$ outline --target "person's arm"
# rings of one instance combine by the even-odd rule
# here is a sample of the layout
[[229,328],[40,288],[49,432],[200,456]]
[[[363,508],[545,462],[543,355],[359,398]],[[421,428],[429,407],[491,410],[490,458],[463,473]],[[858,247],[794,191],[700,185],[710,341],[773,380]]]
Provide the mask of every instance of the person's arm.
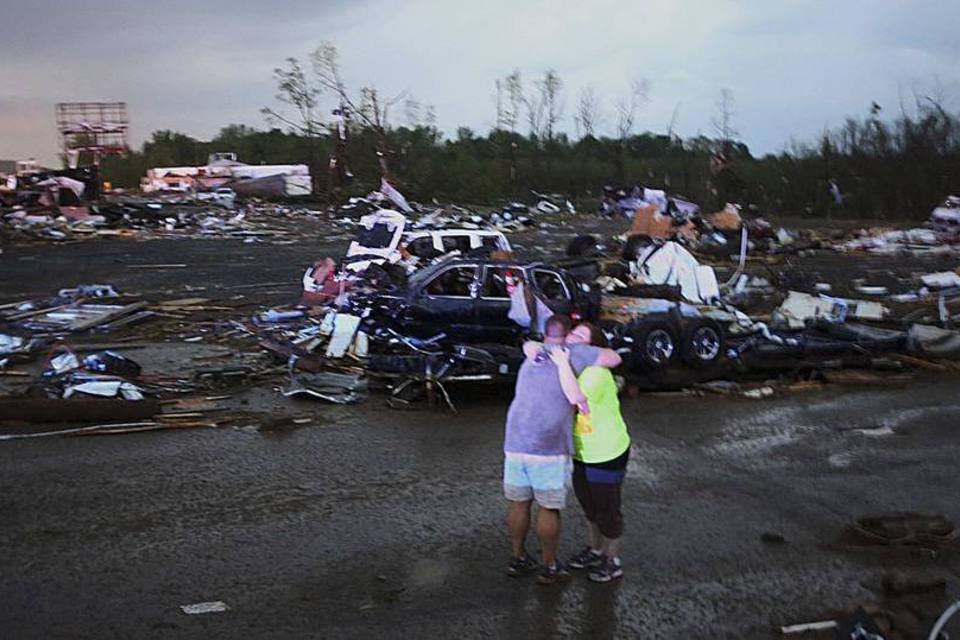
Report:
[[539,342],[533,341],[526,341],[523,346],[523,351],[526,358],[531,360],[535,358],[540,350],[541,350],[543,345]]
[[568,349],[564,347],[562,348],[555,348],[551,350],[549,355],[551,359],[556,365],[558,370],[559,380],[564,393],[571,404],[577,406],[581,413],[588,414],[589,410],[587,400],[585,396],[580,388],[570,362],[570,354]]
[[619,366],[622,362],[622,358],[617,352],[612,349],[606,348],[600,348],[594,365],[604,368],[613,369]]

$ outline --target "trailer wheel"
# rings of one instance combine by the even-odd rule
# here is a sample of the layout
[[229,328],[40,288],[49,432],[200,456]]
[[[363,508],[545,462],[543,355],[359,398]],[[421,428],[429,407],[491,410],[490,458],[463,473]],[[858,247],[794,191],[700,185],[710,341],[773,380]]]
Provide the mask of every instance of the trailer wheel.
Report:
[[680,347],[681,355],[684,362],[692,367],[699,368],[710,366],[722,358],[725,348],[725,341],[723,331],[717,322],[709,319],[698,319],[690,322],[684,329]]
[[676,359],[678,350],[676,334],[669,324],[662,322],[652,322],[643,324],[635,333],[633,349],[637,364],[646,369],[661,370],[666,368]]

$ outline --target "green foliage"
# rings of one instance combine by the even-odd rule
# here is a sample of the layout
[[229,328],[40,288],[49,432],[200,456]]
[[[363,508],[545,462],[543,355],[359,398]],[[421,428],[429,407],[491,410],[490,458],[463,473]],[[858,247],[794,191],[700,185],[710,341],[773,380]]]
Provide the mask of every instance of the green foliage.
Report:
[[[850,119],[812,145],[793,144],[790,150],[756,159],[742,142],[725,143],[701,136],[684,140],[651,133],[632,135],[625,140],[588,136],[574,142],[562,134],[539,140],[498,128],[483,136],[466,127],[459,128],[454,139],[444,139],[433,126],[400,127],[386,131],[389,164],[404,192],[412,199],[494,204],[508,198],[527,196],[530,189],[563,193],[572,198],[596,196],[604,184],[639,183],[681,194],[710,209],[721,206],[717,191],[722,179],[735,181],[742,205],[754,205],[758,212],[809,215],[856,215],[870,217],[924,217],[946,194],[960,192],[960,118],[935,105],[918,107],[917,115],[884,122],[877,106],[863,119]],[[149,167],[203,164],[211,152],[236,151],[240,160],[251,164],[308,163],[318,185],[325,185],[331,142],[327,134],[310,137],[275,128],[263,131],[243,125],[228,125],[207,143],[177,132],[157,130],[139,151],[103,160],[103,175],[116,186],[135,187]],[[381,173],[375,152],[382,147],[383,135],[368,128],[353,129],[348,149],[349,165],[357,180],[340,197],[363,193],[377,185]],[[724,177],[712,172],[710,158],[721,147],[731,162]],[[845,196],[844,207],[837,207],[828,196],[829,180],[836,180]]]

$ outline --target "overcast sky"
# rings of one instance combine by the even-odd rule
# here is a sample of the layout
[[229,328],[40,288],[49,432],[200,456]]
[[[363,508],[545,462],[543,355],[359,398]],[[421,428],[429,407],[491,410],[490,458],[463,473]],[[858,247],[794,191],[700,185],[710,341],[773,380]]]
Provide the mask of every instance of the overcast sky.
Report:
[[155,129],[174,129],[205,140],[230,122],[267,127],[258,109],[274,100],[272,70],[290,56],[303,58],[324,40],[339,47],[345,77],[353,88],[372,83],[388,95],[405,91],[436,108],[438,127],[451,137],[459,124],[485,133],[495,121],[493,81],[518,67],[528,81],[554,67],[564,82],[564,128],[573,132],[572,117],[580,90],[592,85],[606,114],[606,129],[614,127],[613,105],[636,75],[651,82],[650,102],[639,115],[638,129],[664,132],[679,103],[676,131],[682,135],[709,134],[721,89],[730,88],[735,99],[733,126],[755,153],[781,151],[791,138],[808,141],[848,116],[865,114],[873,100],[891,117],[911,103],[914,88],[928,93],[938,86],[952,112],[960,108],[960,1],[855,0],[765,0],[585,0],[463,2],[459,0],[247,0],[132,3],[118,0],[37,0],[6,5],[0,14],[0,158],[55,161],[58,146],[53,107],[57,101],[103,100],[128,102],[133,145],[138,146]]

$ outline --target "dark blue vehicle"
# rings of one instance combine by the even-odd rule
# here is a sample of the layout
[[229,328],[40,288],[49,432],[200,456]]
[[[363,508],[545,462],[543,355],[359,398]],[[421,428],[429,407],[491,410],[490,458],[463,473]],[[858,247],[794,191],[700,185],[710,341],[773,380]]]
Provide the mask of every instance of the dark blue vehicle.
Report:
[[404,335],[428,338],[444,332],[450,341],[470,344],[485,343],[518,344],[525,330],[508,317],[511,304],[507,282],[508,278],[524,282],[553,312],[569,314],[574,320],[595,320],[599,311],[599,293],[577,280],[565,269],[540,262],[500,261],[485,259],[453,259],[427,267],[412,274],[403,289],[381,297],[388,317],[378,318],[396,327]]

